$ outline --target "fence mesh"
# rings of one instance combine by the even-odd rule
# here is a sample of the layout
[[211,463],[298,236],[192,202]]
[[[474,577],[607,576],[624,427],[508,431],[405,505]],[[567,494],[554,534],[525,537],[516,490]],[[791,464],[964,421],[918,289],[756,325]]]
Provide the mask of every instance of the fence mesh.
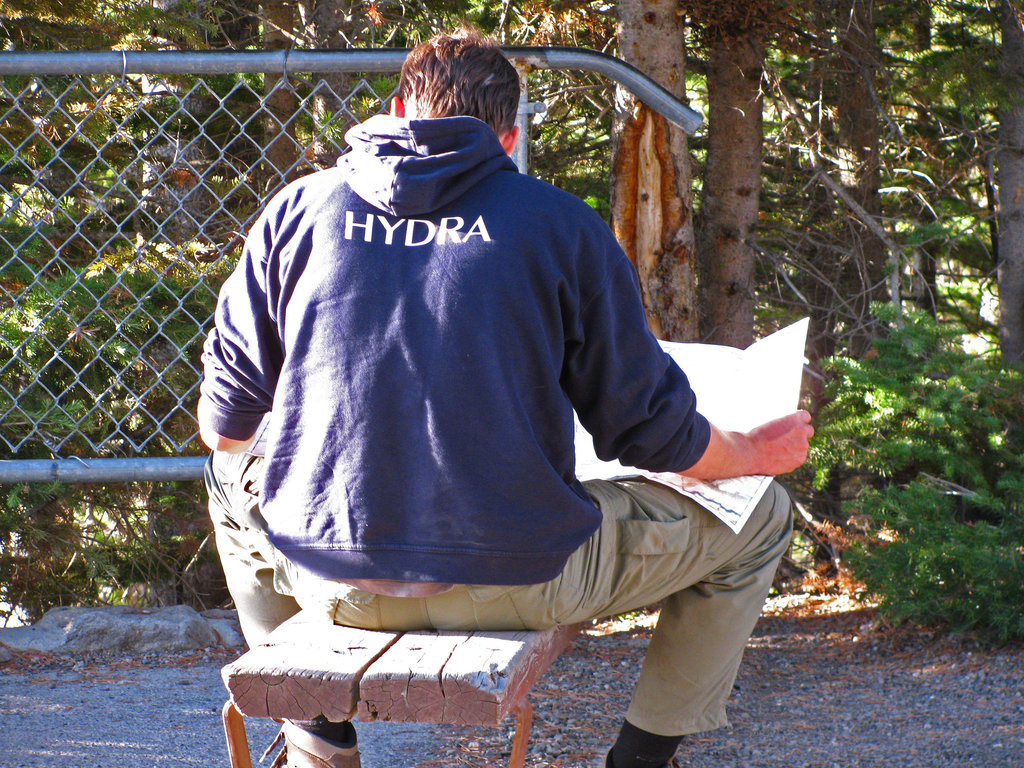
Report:
[[0,79],[0,450],[6,447],[10,457],[176,455],[198,447],[194,411],[201,376],[199,358],[220,285],[240,253],[243,236],[262,204],[289,179],[336,162],[348,126],[384,109],[395,81],[391,75],[280,76],[248,73],[212,76],[6,76]]
[[[197,475],[199,464],[181,454],[201,453],[194,412],[201,377],[199,359],[221,284],[237,260],[245,233],[264,202],[289,180],[337,162],[346,129],[385,108],[406,53],[382,48],[371,51],[303,52],[157,53],[137,52],[46,54],[1,53],[0,80],[0,475],[8,481],[82,477],[76,459],[114,459],[89,478]],[[615,81],[689,134],[699,129],[702,117],[634,68],[604,53],[568,48],[505,48],[505,53],[524,73],[535,69],[582,70]],[[522,128],[533,105],[520,103]],[[183,466],[171,471],[144,458]],[[123,463],[146,467],[133,474]],[[191,74],[132,74],[159,71]]]

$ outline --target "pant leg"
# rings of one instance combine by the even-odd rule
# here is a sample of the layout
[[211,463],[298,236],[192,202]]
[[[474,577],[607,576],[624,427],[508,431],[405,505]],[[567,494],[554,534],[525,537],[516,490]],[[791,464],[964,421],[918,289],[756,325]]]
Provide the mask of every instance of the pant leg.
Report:
[[626,717],[633,725],[661,735],[689,734],[727,725],[725,709],[746,645],[759,616],[779,562],[788,547],[792,524],[789,496],[781,486],[773,483],[740,534],[735,534],[704,510],[692,523],[696,574],[705,571],[693,585],[670,594],[664,601]]
[[241,627],[249,647],[257,646],[274,628],[299,611],[299,604],[281,587],[279,569],[275,567],[274,549],[265,533],[265,526],[258,504],[258,490],[264,460],[244,454],[230,454],[214,452],[204,468],[204,479],[209,495],[209,510],[214,526],[216,544],[228,586],[238,612]]
[[[668,488],[649,481],[622,481],[615,483],[587,483],[588,490],[606,515],[600,534],[572,558],[560,578],[544,586],[544,602],[562,612],[552,617],[562,623],[621,613],[662,601],[661,611],[626,718],[636,727],[665,736],[686,735],[727,725],[725,707],[746,645],[769,591],[779,561],[788,547],[792,526],[790,498],[782,487],[773,482],[738,535],[698,504]],[[512,593],[520,616],[528,612],[517,594]]]
[[788,494],[773,483],[738,535],[695,502],[661,485],[642,480],[612,482],[594,481],[585,485],[605,516],[600,529],[571,556],[561,574],[548,583],[518,587],[461,586],[441,595],[421,599],[375,596],[359,592],[339,593],[332,603],[318,594],[309,604],[329,605],[335,622],[373,629],[537,629],[617,614],[665,600],[627,717],[638,728],[664,735],[683,735],[726,725],[725,706],[746,644],[767,595],[777,564],[788,546],[792,522]]

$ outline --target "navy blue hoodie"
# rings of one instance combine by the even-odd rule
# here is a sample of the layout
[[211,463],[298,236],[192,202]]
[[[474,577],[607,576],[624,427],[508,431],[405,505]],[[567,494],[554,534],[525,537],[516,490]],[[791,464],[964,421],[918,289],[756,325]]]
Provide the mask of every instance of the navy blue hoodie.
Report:
[[351,151],[333,168],[299,179],[275,197],[253,226],[238,268],[224,285],[204,355],[208,426],[227,438],[248,439],[264,413],[273,409],[261,506],[274,544],[294,563],[322,577],[510,585],[542,582],[557,576],[567,558],[599,525],[600,515],[574,474],[573,407],[594,437],[599,456],[656,471],[683,471],[702,455],[710,436],[685,376],[662,351],[648,329],[634,271],[603,220],[577,198],[515,170],[489,126],[471,117],[408,120],[379,115],[348,132]]

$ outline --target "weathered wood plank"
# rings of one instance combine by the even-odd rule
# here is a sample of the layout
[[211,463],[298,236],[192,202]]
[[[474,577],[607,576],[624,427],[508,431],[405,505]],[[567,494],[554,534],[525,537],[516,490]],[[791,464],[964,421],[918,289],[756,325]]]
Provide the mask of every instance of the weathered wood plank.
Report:
[[491,725],[498,725],[572,639],[579,626],[524,632],[406,633],[367,669],[360,684],[359,718],[363,720],[382,720]]
[[333,721],[346,720],[354,716],[359,695],[359,680],[365,669],[394,642],[402,633],[380,632],[337,626],[325,621],[312,621],[301,612],[273,632],[266,643],[251,650],[223,668],[222,677],[238,710],[250,716],[303,720],[311,719],[321,714]]
[[366,670],[360,682],[359,716],[361,720],[384,720],[426,722],[441,722],[444,706],[442,683],[445,665],[457,647],[468,639],[465,633],[423,632],[411,632],[405,634]]
[[[499,725],[575,637],[582,625],[573,625],[526,633],[512,633],[526,635],[521,641],[523,646],[506,666],[502,666],[507,641],[500,643],[486,643],[494,648],[485,660],[481,660],[480,653],[467,644],[459,648],[446,665],[444,675],[446,705],[443,722],[488,725]],[[510,633],[479,633],[479,638],[499,636]],[[493,700],[495,704],[493,710],[489,702]],[[481,700],[487,703],[485,707],[480,705]]]

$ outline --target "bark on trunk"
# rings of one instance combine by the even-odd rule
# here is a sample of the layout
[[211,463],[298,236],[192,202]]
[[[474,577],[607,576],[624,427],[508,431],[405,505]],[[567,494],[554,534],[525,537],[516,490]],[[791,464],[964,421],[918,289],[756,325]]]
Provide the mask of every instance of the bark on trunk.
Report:
[[[690,342],[697,338],[695,246],[693,227],[690,158],[685,134],[628,95],[620,92],[613,141],[611,209],[613,229],[627,254],[637,267],[648,317],[653,332],[661,338]],[[623,58],[669,89],[678,97],[685,100],[685,32],[674,1],[636,2],[618,2],[620,47]]]
[[999,243],[998,282],[1000,347],[1007,363],[1024,363],[1024,29],[1020,11],[1008,0],[1001,2],[1002,57],[1001,70],[1009,92],[1006,107],[1000,111],[998,166],[999,206],[998,231]]
[[763,129],[761,83],[763,68],[763,42],[755,31],[729,41],[715,43],[709,52],[708,75],[708,149],[700,223],[700,296],[702,337],[708,342],[744,347],[752,343],[755,299],[754,252],[749,243],[756,225],[759,205]]

